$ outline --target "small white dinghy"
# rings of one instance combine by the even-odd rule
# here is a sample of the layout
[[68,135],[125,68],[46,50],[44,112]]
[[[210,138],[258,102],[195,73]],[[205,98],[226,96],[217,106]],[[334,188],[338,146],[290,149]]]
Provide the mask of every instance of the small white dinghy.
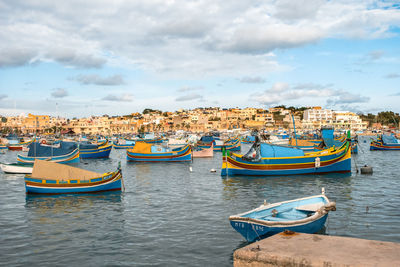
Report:
[[16,163],[2,163],[1,162],[0,167],[4,173],[15,174],[31,174],[33,169],[33,166],[31,165],[24,165]]

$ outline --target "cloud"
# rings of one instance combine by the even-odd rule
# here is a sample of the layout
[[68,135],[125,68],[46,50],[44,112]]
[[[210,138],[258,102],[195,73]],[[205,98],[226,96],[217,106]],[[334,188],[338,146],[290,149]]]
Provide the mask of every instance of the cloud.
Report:
[[[67,2],[62,5],[58,5],[51,1],[30,1],[17,0],[1,2],[2,16],[0,23],[0,67],[13,67],[42,62],[56,62],[65,66],[77,68],[100,68],[106,65],[117,66],[132,66],[138,70],[171,76],[171,74],[181,77],[196,76],[214,76],[218,74],[228,74],[232,77],[250,76],[255,74],[281,70],[286,67],[266,56],[270,51],[301,47],[327,39],[374,39],[394,36],[400,21],[400,11],[384,2],[374,3],[370,1],[338,1],[306,0],[292,1],[288,0],[270,1],[213,1],[209,0],[187,1],[116,1],[112,3],[101,1],[86,1],[77,8],[75,2]],[[371,54],[372,59],[380,56]]]
[[341,94],[340,94],[334,98],[330,99],[327,100],[327,104],[330,105],[348,104],[359,103],[364,103],[369,102],[370,98],[371,97],[362,96],[359,94],[354,94],[347,92],[341,92]]
[[257,83],[255,84],[265,83],[265,79],[264,79],[260,77],[244,77],[238,80],[242,83]]
[[0,94],[0,101],[7,98],[8,96],[5,94]]
[[8,48],[2,55],[0,58],[0,68],[9,67],[15,67],[30,64],[35,55],[35,54],[32,50],[28,49],[14,48]]
[[53,92],[51,94],[52,97],[57,98],[62,98],[68,96],[68,92],[65,89],[61,88],[60,88],[53,89]]
[[193,94],[189,94],[182,96],[178,97],[174,100],[179,101],[184,101],[195,100],[204,101],[203,96],[200,95],[195,93],[191,93]]
[[126,94],[119,95],[114,95],[110,94],[102,98],[102,100],[108,101],[123,102],[132,102],[133,100],[133,96],[130,94],[126,93]]
[[367,56],[371,61],[375,61],[381,59],[383,57],[384,53],[384,51],[380,50],[377,50],[369,52]]
[[203,90],[203,87],[194,87],[186,86],[184,87],[183,87],[177,90],[179,92],[183,92],[194,91]]
[[293,20],[306,19],[315,18],[321,6],[323,6],[324,2],[323,0],[299,0],[295,1],[289,0],[277,0],[275,7],[276,11],[274,15],[275,17],[286,20]]
[[391,73],[386,75],[385,74],[384,78],[391,79],[400,78],[400,74],[396,73]]
[[347,104],[368,102],[370,98],[356,94],[353,94],[342,90],[334,89],[332,84],[326,84],[326,85],[310,83],[304,83],[291,86],[287,83],[279,82],[274,84],[268,89],[263,92],[255,93],[250,96],[250,100],[265,105],[281,104],[293,100],[298,101],[305,98],[318,100],[322,99],[326,99],[329,105]]
[[97,75],[81,75],[76,78],[77,81],[84,85],[92,85],[113,86],[121,85],[125,83],[121,75],[115,75],[103,78]]

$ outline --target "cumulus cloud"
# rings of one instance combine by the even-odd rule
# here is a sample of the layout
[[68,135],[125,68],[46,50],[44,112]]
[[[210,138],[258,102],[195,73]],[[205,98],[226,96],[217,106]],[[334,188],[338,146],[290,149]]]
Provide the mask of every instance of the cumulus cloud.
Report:
[[203,96],[200,95],[195,93],[191,93],[193,94],[189,94],[182,96],[178,97],[174,100],[179,101],[184,101],[195,100],[202,101],[204,100]]
[[287,83],[279,82],[274,84],[268,89],[263,92],[257,93],[250,95],[250,100],[255,101],[261,104],[266,105],[280,104],[292,100],[299,100],[303,98],[320,99],[326,99],[329,105],[361,103],[369,102],[369,97],[359,95],[350,93],[343,90],[333,89],[333,84],[321,85],[322,84],[307,83],[299,84],[292,86]]
[[123,102],[132,102],[133,100],[133,96],[131,94],[125,93],[127,94],[117,95],[110,94],[102,98],[102,100],[108,101]]
[[[13,67],[38,62],[57,62],[68,67],[87,68],[99,68],[108,63],[119,66],[127,64],[144,70],[185,76],[189,73],[205,76],[223,72],[232,75],[251,75],[256,70],[265,72],[282,68],[277,62],[263,56],[276,49],[287,49],[311,44],[325,38],[383,38],[393,36],[395,28],[400,22],[400,11],[386,3],[373,4],[369,1],[337,1],[307,0],[291,1],[287,0],[271,1],[213,1],[209,0],[189,1],[116,1],[112,3],[102,1],[88,0],[77,9],[75,2],[67,2],[62,5],[49,1],[28,1],[16,0],[1,3],[2,17],[0,21],[0,50],[2,54],[0,61],[0,67]],[[380,57],[377,53],[370,58]]]
[[115,75],[107,77],[101,77],[97,75],[81,75],[76,78],[77,81],[84,85],[93,85],[112,86],[121,85],[125,83],[121,75]]
[[281,19],[289,20],[293,20],[306,19],[315,18],[315,17],[321,6],[323,6],[324,2],[323,0],[300,0],[296,1],[286,0],[276,0],[275,11],[274,16]]
[[256,84],[265,83],[265,79],[264,79],[261,77],[242,77],[242,78],[238,80],[242,83],[254,83]]
[[68,92],[65,89],[61,88],[60,88],[53,89],[53,92],[51,94],[52,97],[57,98],[62,98],[68,96]]

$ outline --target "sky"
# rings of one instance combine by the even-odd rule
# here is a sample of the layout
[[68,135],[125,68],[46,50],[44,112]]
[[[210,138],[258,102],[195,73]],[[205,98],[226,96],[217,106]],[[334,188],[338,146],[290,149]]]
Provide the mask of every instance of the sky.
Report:
[[92,0],[78,1],[28,0],[0,0],[0,116],[10,116],[30,113],[66,117],[83,117],[93,115],[122,115],[142,111],[146,108],[170,111],[200,107],[244,107],[268,108],[279,105],[294,106],[321,106],[328,109],[370,113],[390,110],[400,113],[400,5],[399,1],[305,0],[223,1],[205,0],[185,1],[161,0],[126,1]]

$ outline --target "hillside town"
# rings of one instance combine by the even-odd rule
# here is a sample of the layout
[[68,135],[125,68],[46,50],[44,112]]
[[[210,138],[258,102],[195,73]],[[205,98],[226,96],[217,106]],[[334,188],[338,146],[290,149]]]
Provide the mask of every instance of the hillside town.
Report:
[[92,116],[84,118],[71,118],[71,119],[41,115],[30,114],[11,117],[1,117],[0,128],[2,133],[15,132],[23,134],[44,133],[66,133],[96,135],[109,135],[148,132],[164,132],[182,130],[195,133],[213,131],[221,131],[237,129],[264,130],[269,131],[283,129],[292,130],[294,125],[297,130],[310,131],[319,129],[323,126],[331,126],[338,130],[366,131],[369,127],[381,128],[381,125],[373,125],[355,113],[347,111],[336,111],[319,107],[304,108],[295,110],[282,106],[267,109],[253,108],[231,108],[227,109],[218,107],[198,108],[191,110],[180,110],[173,112],[163,112],[158,110],[146,109],[141,113],[136,113],[120,116]]

